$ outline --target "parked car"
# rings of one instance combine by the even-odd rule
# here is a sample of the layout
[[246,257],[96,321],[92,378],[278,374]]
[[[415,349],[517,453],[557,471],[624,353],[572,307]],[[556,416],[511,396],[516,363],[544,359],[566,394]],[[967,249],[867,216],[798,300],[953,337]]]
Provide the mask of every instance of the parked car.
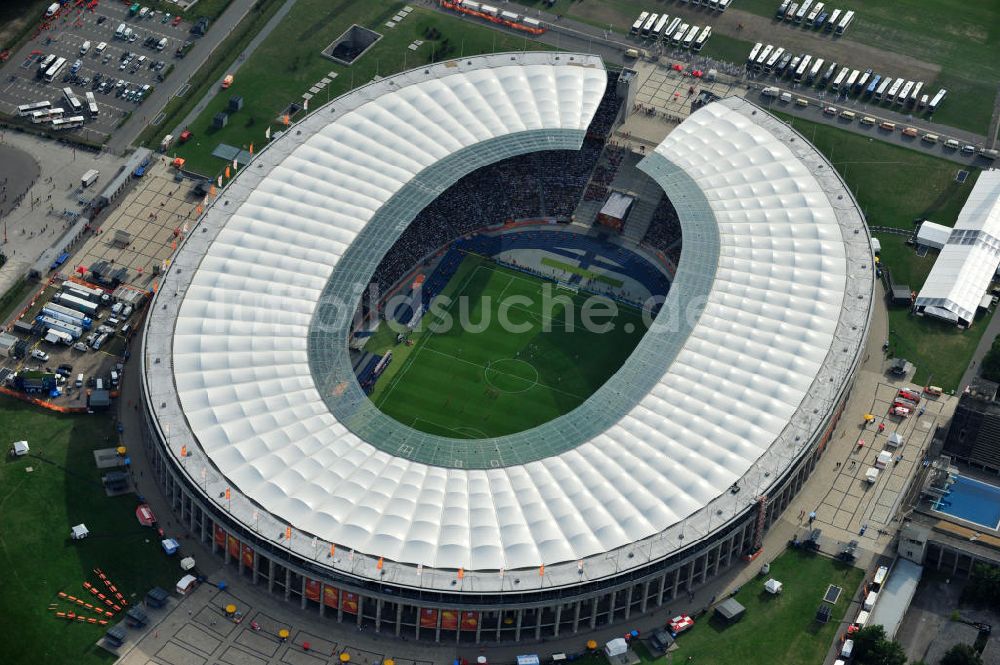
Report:
[[49,359],[49,355],[43,351],[37,349],[33,349],[29,355],[33,358],[44,362]]

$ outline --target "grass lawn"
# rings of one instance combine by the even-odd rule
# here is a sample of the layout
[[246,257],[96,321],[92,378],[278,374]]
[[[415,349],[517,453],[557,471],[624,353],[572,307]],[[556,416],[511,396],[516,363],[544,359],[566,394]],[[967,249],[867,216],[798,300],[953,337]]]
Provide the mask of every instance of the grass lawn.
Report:
[[955,163],[828,126],[777,113],[784,121],[789,122],[818,148],[836,167],[855,194],[870,225],[913,229],[915,219],[926,218],[947,226],[953,225],[979,174],[979,169],[971,169],[968,179],[962,184],[955,183],[955,175],[961,167]]
[[[211,156],[211,152],[220,142],[247,147],[251,141],[262,147],[266,127],[274,122],[273,131],[281,129],[276,117],[292,102],[302,103],[301,95],[331,71],[338,75],[313,101],[311,110],[359,85],[369,82],[376,75],[385,76],[439,60],[491,52],[549,48],[544,45],[488,28],[482,25],[418,8],[393,29],[384,25],[406,2],[357,2],[353,0],[299,0],[283,21],[240,68],[230,89],[213,100],[190,128],[196,136],[191,142],[170,151],[187,160],[186,168],[208,176],[216,176],[225,166],[224,162]],[[383,34],[383,38],[350,66],[344,66],[322,56],[321,52],[354,22]],[[218,130],[212,128],[212,116],[225,109],[232,95],[243,96],[244,108],[230,117],[228,127]],[[155,137],[156,144],[172,127],[164,123]],[[406,47],[416,39],[425,43],[413,52]]]
[[[546,281],[509,270],[478,257],[467,257],[441,296],[436,299],[422,323],[423,331],[413,336],[414,345],[399,357],[394,337],[379,336],[365,347],[370,351],[383,352],[391,347],[394,357],[389,370],[380,378],[372,397],[378,407],[401,423],[429,433],[458,438],[482,438],[509,434],[535,427],[577,407],[620,368],[646,330],[639,310],[618,306],[617,316],[596,318],[597,323],[613,322],[613,330],[602,332],[584,330],[580,324],[586,296],[556,290]],[[572,310],[557,302],[551,308],[544,306],[543,288],[552,288],[552,300],[562,297],[573,300]],[[499,324],[504,316],[522,331],[506,330]]]
[[952,324],[935,318],[913,316],[904,308],[890,308],[889,313],[889,329],[890,351],[894,356],[906,358],[917,366],[913,381],[917,385],[937,385],[946,390],[959,389],[958,384],[993,314],[978,317],[968,330],[960,330]]
[[714,32],[701,50],[700,55],[723,61],[740,63],[744,61],[755,43]]
[[21,279],[1,296],[0,294],[0,323],[6,322],[9,317],[15,313],[15,311],[24,299],[28,297],[33,291],[40,288],[37,282]]
[[[140,526],[134,516],[135,495],[107,499],[100,481],[101,472],[94,466],[92,450],[113,445],[116,438],[110,417],[102,415],[61,415],[55,414],[0,396],[0,418],[6,434],[5,447],[14,439],[28,439],[32,456],[5,460],[0,467],[0,485],[3,489],[3,508],[0,512],[0,564],[7,580],[0,590],[0,616],[4,617],[4,663],[66,664],[112,663],[116,658],[93,645],[103,632],[100,627],[57,620],[47,608],[51,602],[58,604],[61,611],[71,607],[56,596],[59,590],[82,598],[91,595],[81,586],[84,580],[98,581],[91,570],[99,566],[127,597],[140,598],[154,584],[170,589],[180,574],[176,562],[164,556],[152,530]],[[85,541],[70,541],[69,527],[84,521],[92,533]]]

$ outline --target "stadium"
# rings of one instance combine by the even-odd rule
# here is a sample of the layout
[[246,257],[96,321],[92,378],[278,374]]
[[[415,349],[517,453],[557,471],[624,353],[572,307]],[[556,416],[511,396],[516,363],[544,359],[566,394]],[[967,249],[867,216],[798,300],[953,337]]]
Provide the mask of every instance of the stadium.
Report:
[[[630,72],[608,73],[599,57],[584,54],[513,53],[444,62],[368,83],[318,109],[269,143],[218,195],[184,239],[154,297],[143,334],[142,377],[147,450],[177,517],[240,577],[323,617],[410,639],[475,643],[524,641],[593,630],[666,605],[760,551],[762,539],[820,459],[852,385],[871,317],[874,282],[870,237],[855,199],[828,162],[798,133],[750,103],[733,97],[702,106],[653,148],[634,151],[617,144],[614,131],[632,108]],[[557,336],[528,344],[497,334],[487,339],[497,358],[479,358],[464,336],[448,358],[445,336],[418,330],[443,295],[473,288],[478,294],[516,284],[551,285],[569,300],[591,296],[621,305],[618,322],[649,321],[628,338],[592,339],[549,364],[568,341]],[[578,366],[584,392],[546,402]],[[636,189],[620,193],[610,173],[632,168]],[[618,194],[633,196],[632,213],[620,212]],[[456,399],[438,394],[454,383]]]

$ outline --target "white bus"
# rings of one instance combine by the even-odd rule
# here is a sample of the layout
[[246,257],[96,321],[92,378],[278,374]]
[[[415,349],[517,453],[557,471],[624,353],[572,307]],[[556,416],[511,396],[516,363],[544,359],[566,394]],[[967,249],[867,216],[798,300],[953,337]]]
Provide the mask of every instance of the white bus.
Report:
[[687,32],[690,27],[688,23],[682,23],[672,37],[671,41],[675,45],[680,45],[680,44]]
[[940,89],[934,96],[930,102],[928,106],[930,114],[937,110],[938,107],[945,97],[947,93],[946,89]]
[[895,80],[889,89],[887,93],[886,98],[891,102],[895,101],[896,96],[899,91],[905,82],[903,78],[900,78]]
[[683,40],[683,45],[685,48],[689,48],[693,45],[694,41],[698,34],[702,30],[700,26],[695,25],[690,28],[688,32],[685,36]]
[[650,35],[650,33],[659,17],[659,15],[653,12],[647,19],[642,28],[641,32],[642,36],[646,37]]
[[808,72],[807,80],[812,81],[816,79],[819,75],[822,68],[825,62],[823,58],[819,58],[813,62],[812,69]]
[[921,93],[923,82],[916,82],[909,98],[908,102],[912,104],[916,102],[919,98]]
[[789,6],[784,16],[784,20],[789,21],[793,19],[797,11],[798,7],[798,3],[792,2]]
[[44,78],[46,81],[51,82],[59,75],[66,64],[66,58],[59,57],[55,61],[45,73]]
[[765,64],[765,71],[771,72],[786,50],[782,46],[773,51],[771,55],[767,60]]
[[753,64],[756,60],[760,52],[763,47],[763,43],[757,42],[751,50],[747,60],[749,64]]
[[640,14],[639,18],[633,23],[630,32],[637,35],[645,23],[650,13],[645,11]]
[[63,88],[63,95],[69,105],[71,113],[77,113],[83,110],[83,105],[75,95],[70,87]]
[[812,6],[811,10],[805,19],[808,26],[812,27],[814,25],[815,21],[819,14],[821,12],[825,5],[823,2],[818,2]]
[[856,84],[856,91],[860,93],[864,91],[870,78],[872,77],[873,71],[870,67],[860,76]]
[[38,102],[18,106],[17,110],[20,117],[26,117],[31,116],[34,112],[44,110],[51,108],[51,103],[48,101],[42,101]]
[[83,127],[85,120],[84,116],[73,116],[68,118],[61,118],[52,121],[52,128],[58,130],[65,130]]
[[99,114],[98,108],[94,94],[90,91],[86,91],[85,95],[87,102],[89,112],[91,117],[95,117]]
[[772,53],[774,47],[768,43],[758,56],[754,64],[754,66],[758,68],[762,67],[767,60],[768,56]]
[[809,69],[810,64],[812,60],[812,56],[807,54],[803,56],[794,74],[794,78],[797,82],[801,82],[804,78]]
[[831,85],[831,91],[838,91],[840,87],[844,82],[850,70],[849,67],[844,66],[840,71],[836,77]]
[[914,82],[910,81],[907,81],[898,95],[895,100],[895,104],[902,105],[908,101]]
[[42,59],[39,63],[39,69],[38,67],[37,77],[39,78],[43,77],[45,73],[48,69],[55,61],[57,57],[55,54],[49,54]]
[[658,39],[661,39],[670,17],[665,13],[661,15],[656,25],[653,30],[653,36]]
[[830,82],[837,71],[838,63],[834,61],[829,66],[827,70],[823,75],[820,82],[820,86],[825,86]]
[[705,26],[701,32],[695,40],[693,47],[694,51],[700,51],[703,47],[707,41],[711,34],[712,30],[711,26]]
[[731,0],[719,0],[717,11],[723,12],[727,9],[731,2]]
[[664,30],[662,34],[662,41],[669,42],[672,36],[680,25],[682,21],[682,19],[676,16]]
[[782,0],[776,13],[776,18],[783,19],[787,10],[791,3],[791,0]]
[[838,25],[838,21],[842,13],[842,9],[834,9],[831,14],[829,18],[827,23],[825,23],[824,28],[825,31],[832,31]]
[[892,84],[893,78],[888,76],[883,79],[877,88],[874,93],[874,99],[878,100],[882,100],[887,90]]
[[855,13],[853,10],[847,10],[840,22],[836,28],[836,34],[844,34],[844,33],[850,25],[852,23]]
[[796,13],[794,19],[795,23],[801,23],[807,14],[809,9],[812,4],[812,0],[803,0]]
[[844,84],[843,89],[845,94],[849,94],[853,89],[859,78],[862,73],[858,70],[852,70],[848,78]]

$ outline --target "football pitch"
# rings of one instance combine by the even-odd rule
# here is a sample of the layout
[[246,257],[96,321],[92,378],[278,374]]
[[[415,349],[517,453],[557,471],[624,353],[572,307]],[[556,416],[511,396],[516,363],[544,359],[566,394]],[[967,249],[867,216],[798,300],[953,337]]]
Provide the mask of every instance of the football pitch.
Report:
[[[640,310],[583,293],[576,293],[545,280],[508,269],[480,257],[468,256],[410,337],[411,344],[398,344],[386,325],[366,349],[380,354],[392,349],[393,361],[379,380],[371,397],[380,410],[403,424],[428,433],[455,438],[484,438],[511,434],[538,426],[577,407],[620,368],[647,329]],[[602,327],[587,330],[581,323],[585,307],[596,313],[591,319]]]

